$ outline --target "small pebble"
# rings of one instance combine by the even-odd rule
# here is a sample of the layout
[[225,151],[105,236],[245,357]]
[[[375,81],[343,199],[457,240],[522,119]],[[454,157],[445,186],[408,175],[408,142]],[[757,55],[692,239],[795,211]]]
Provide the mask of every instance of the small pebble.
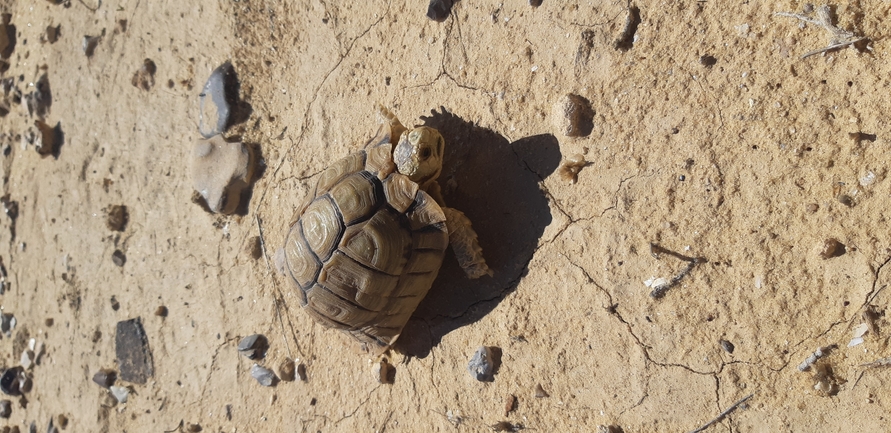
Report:
[[824,260],[836,257],[843,255],[846,251],[846,247],[836,239],[830,238],[825,240],[823,246],[821,250],[820,255]]
[[158,306],[154,313],[155,316],[163,317],[167,317],[168,313],[168,308],[165,306]]
[[555,103],[552,108],[552,119],[554,126],[560,134],[570,137],[581,137],[590,135],[593,129],[593,120],[594,112],[588,100],[578,95],[572,94],[566,94]]
[[59,414],[56,419],[56,423],[60,429],[66,429],[69,421],[66,415],[62,414]]
[[46,318],[44,322],[46,327],[52,327],[54,324],[54,319],[52,318]]
[[129,215],[127,207],[124,205],[114,205],[107,209],[107,216],[106,223],[109,230],[123,232],[129,220]]
[[542,4],[542,0],[529,0],[529,5],[535,7],[537,7],[541,5]]
[[61,24],[56,26],[47,26],[44,34],[41,40],[43,42],[47,42],[51,44],[55,43],[58,39],[60,35]]
[[261,359],[264,357],[269,346],[267,338],[260,334],[253,334],[242,339],[238,345],[238,351],[247,358],[253,360]]
[[12,410],[11,400],[5,399],[4,400],[0,400],[0,418],[9,418],[11,414]]
[[735,351],[735,346],[730,342],[726,340],[721,339],[719,342],[723,349],[727,352],[731,354]]
[[225,62],[211,73],[199,97],[200,112],[199,117],[199,131],[204,138],[210,138],[223,132],[230,126],[230,118],[234,104],[237,100],[238,83],[236,74],[230,62]]
[[112,260],[115,265],[119,267],[122,267],[126,262],[126,257],[122,251],[120,250],[115,250],[112,255]]
[[117,401],[118,403],[122,404],[127,402],[130,390],[126,387],[110,386],[109,389],[111,393]]
[[599,425],[597,429],[597,433],[624,433],[623,429],[621,427],[614,425],[605,426],[603,425]]
[[278,369],[279,373],[279,377],[284,381],[290,382],[295,380],[296,369],[295,362],[289,358],[285,358],[280,364]]
[[6,369],[0,377],[0,391],[8,395],[16,396],[21,394],[19,373],[23,371],[22,367],[17,366]]
[[187,431],[187,432],[192,433],[197,433],[203,431],[202,427],[198,424],[188,424]]
[[101,39],[101,36],[84,36],[82,43],[82,47],[83,51],[88,58],[93,56],[96,48]]
[[302,381],[306,382],[307,378],[306,365],[302,363],[300,363],[297,367],[297,375],[300,379]]
[[43,157],[51,156],[58,156],[59,146],[61,142],[57,139],[61,134],[58,123],[56,127],[51,126],[43,121],[38,119],[33,122],[39,133],[35,137],[35,144],[37,152]]
[[34,363],[36,359],[35,353],[31,350],[26,349],[22,353],[20,359],[20,365],[26,370],[30,368]]
[[264,367],[259,366],[258,364],[254,364],[251,369],[251,374],[257,381],[260,385],[268,387],[276,385],[277,378],[274,373],[270,370]]
[[493,357],[492,349],[490,347],[482,346],[474,353],[470,361],[467,368],[472,377],[479,381],[490,381],[494,380],[494,371],[495,367]]
[[110,369],[102,369],[94,374],[92,378],[93,382],[104,388],[108,388],[115,383],[117,375],[115,371]]
[[819,205],[818,205],[814,203],[810,203],[812,204],[808,204],[806,207],[807,212],[811,213],[815,213],[819,208]]
[[12,313],[2,313],[0,316],[0,331],[8,337],[11,336],[11,331],[15,328],[17,321]]
[[507,421],[501,421],[491,426],[492,430],[496,432],[517,432],[523,429],[523,426],[520,424],[513,424]]
[[145,91],[150,90],[155,84],[154,75],[157,70],[155,63],[150,59],[146,58],[143,63],[143,64],[134,74],[131,80],[132,85]]
[[427,15],[430,19],[438,22],[442,22],[446,20],[450,14],[455,0],[431,0],[428,7]]
[[113,295],[112,295],[110,300],[110,304],[113,311],[117,311],[120,309],[120,305],[119,301],[117,301],[115,296]]
[[543,388],[541,384],[537,384],[534,393],[534,397],[537,398],[544,398],[549,397],[549,395]]

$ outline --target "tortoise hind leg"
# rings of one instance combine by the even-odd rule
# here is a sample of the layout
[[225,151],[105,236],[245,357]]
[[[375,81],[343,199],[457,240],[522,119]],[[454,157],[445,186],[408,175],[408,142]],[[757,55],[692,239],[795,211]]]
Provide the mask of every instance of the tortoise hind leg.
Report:
[[460,265],[470,279],[475,279],[487,275],[492,276],[493,272],[488,266],[482,254],[482,250],[478,242],[476,233],[473,229],[470,221],[462,212],[452,208],[443,207],[442,209],[446,217],[446,223],[449,234],[449,241],[452,248]]

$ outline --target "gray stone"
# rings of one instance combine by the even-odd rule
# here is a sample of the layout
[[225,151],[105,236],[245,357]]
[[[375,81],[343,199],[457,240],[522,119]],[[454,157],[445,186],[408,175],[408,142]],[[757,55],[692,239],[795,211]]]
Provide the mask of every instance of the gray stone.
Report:
[[109,389],[111,393],[117,401],[117,402],[122,404],[127,402],[130,390],[126,387],[110,386]]
[[225,131],[230,124],[230,116],[237,101],[237,95],[232,94],[238,87],[233,86],[231,80],[236,77],[231,63],[227,61],[212,72],[199,96],[200,113],[199,118],[199,131],[206,139]]
[[489,347],[481,346],[474,354],[469,363],[467,368],[472,377],[479,381],[492,381],[494,377],[495,364],[493,350]]
[[269,346],[267,338],[261,334],[253,334],[242,339],[238,345],[238,349],[241,354],[252,360],[261,359],[264,357]]
[[130,382],[141,384],[145,384],[149,377],[153,377],[153,361],[147,338],[139,317],[117,323],[115,339],[117,364],[120,370],[120,379]]
[[260,385],[270,387],[268,386],[273,386],[277,383],[278,379],[273,371],[261,366],[254,364],[251,369],[251,374],[257,381]]

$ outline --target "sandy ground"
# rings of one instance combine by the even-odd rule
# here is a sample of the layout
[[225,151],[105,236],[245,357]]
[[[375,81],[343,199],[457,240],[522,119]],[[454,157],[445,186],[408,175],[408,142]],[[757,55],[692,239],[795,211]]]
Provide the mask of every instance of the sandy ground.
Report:
[[[460,0],[444,23],[430,21],[423,1],[234,1],[76,0],[64,2],[3,0],[0,11],[10,14],[16,41],[3,76],[25,95],[45,73],[53,99],[45,120],[64,134],[57,156],[43,157],[24,140],[37,117],[5,96],[10,112],[0,120],[3,192],[19,208],[16,220],[0,214],[0,253],[9,284],[0,301],[18,323],[0,342],[4,365],[16,366],[29,337],[46,345],[39,364],[28,369],[34,385],[0,424],[44,431],[51,418],[68,417],[67,432],[203,431],[220,432],[486,431],[496,427],[546,431],[595,431],[599,425],[619,425],[625,433],[693,431],[745,396],[755,395],[708,431],[739,432],[887,431],[889,371],[860,365],[891,355],[886,314],[891,255],[888,96],[887,2],[869,1],[832,5],[840,27],[871,38],[856,46],[801,60],[801,54],[828,45],[828,32],[773,13],[803,10],[803,2],[637,2],[641,19],[630,50],[616,49],[628,13],[626,2],[546,1],[537,9],[524,1]],[[406,122],[438,126],[450,145],[442,181],[447,201],[471,218],[496,276],[469,282],[451,258],[404,333],[393,385],[378,384],[370,363],[345,336],[312,324],[289,285],[246,249],[261,229],[269,257],[283,241],[290,219],[324,168],[363,144],[377,129],[374,105],[388,105]],[[228,132],[260,147],[266,164],[243,216],[211,215],[192,202],[189,156],[198,131],[198,94],[212,69],[231,59],[253,114]],[[141,316],[153,358],[154,376],[145,384],[132,384],[128,402],[120,405],[90,378],[101,368],[115,368],[115,324]],[[309,380],[262,387],[250,376],[251,362],[235,350],[240,337],[257,332],[268,336],[272,346],[261,364],[275,368],[288,356],[305,365]],[[595,112],[593,132],[585,138],[564,137],[551,120],[552,104],[568,92],[587,98]],[[499,347],[503,360],[493,382],[476,382],[465,367],[479,345]],[[644,281],[679,275],[689,264],[669,253],[651,254],[651,243],[700,261],[662,298],[654,299]],[[589,162],[572,185],[559,175],[560,162],[577,153]],[[130,84],[145,58],[157,65],[149,91]],[[862,344],[847,347],[866,310],[876,317]],[[107,227],[108,211],[126,205],[130,219],[120,232]],[[807,373],[797,368],[816,348],[837,345]],[[844,254],[824,260],[820,252],[828,238],[845,245]],[[102,36],[90,58],[82,50],[84,36]],[[41,42],[48,26],[60,26],[57,42]],[[505,414],[505,399],[516,396],[516,410]],[[127,256],[123,267],[111,260],[116,249]],[[549,397],[533,397],[539,384]]]

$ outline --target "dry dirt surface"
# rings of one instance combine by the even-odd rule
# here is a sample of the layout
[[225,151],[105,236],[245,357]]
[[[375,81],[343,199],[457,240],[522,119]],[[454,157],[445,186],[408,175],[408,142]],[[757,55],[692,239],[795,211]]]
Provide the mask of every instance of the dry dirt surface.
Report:
[[[2,365],[15,367],[34,338],[37,361],[25,370],[31,389],[11,399],[11,416],[0,420],[3,432],[53,428],[77,432],[320,432],[557,431],[692,432],[731,407],[736,409],[704,430],[716,432],[889,432],[891,370],[865,364],[891,356],[888,304],[891,293],[891,203],[888,2],[873,0],[830,4],[831,24],[865,40],[802,59],[802,55],[832,43],[832,32],[784,13],[817,14],[800,2],[651,1],[544,1],[537,8],[525,1],[461,0],[441,23],[427,18],[424,0],[314,1],[0,0],[4,20],[3,107],[0,121],[2,312],[16,324],[1,334]],[[374,104],[388,105],[405,123],[437,126],[449,145],[441,181],[447,202],[471,218],[495,276],[469,282],[448,255],[434,287],[387,358],[396,368],[394,384],[379,384],[368,358],[344,334],[315,325],[271,263],[294,215],[325,167],[360,147],[378,128]],[[238,215],[215,216],[194,202],[189,158],[198,133],[198,95],[212,70],[229,59],[233,63],[250,116],[225,131],[260,149],[265,167]],[[90,379],[101,369],[120,370],[115,344],[118,322],[140,317],[152,366],[146,384],[116,380],[130,395],[124,404]],[[553,105],[569,92],[588,100],[594,115],[589,136],[566,137],[553,117]],[[275,370],[288,357],[305,368],[306,379],[263,387],[249,373],[254,362]],[[500,364],[492,382],[478,382],[466,370],[471,355],[482,345],[498,348]],[[252,362],[236,350],[242,336],[264,333],[271,344],[265,358]],[[576,154],[585,160],[573,184],[562,165]],[[255,260],[249,247],[262,235],[264,255]]]

